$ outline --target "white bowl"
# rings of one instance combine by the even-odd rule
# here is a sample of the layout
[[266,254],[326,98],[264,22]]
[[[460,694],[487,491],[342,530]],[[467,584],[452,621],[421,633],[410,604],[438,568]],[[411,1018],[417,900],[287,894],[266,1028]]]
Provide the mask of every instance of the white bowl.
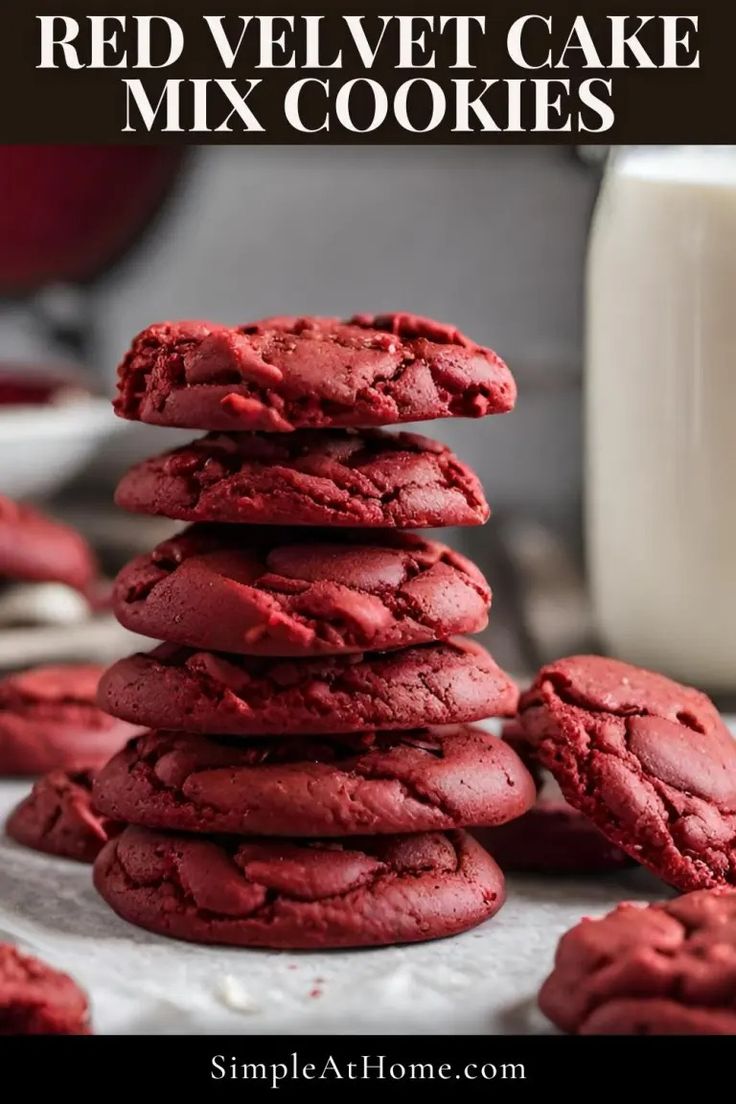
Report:
[[0,407],[0,492],[13,498],[44,497],[56,491],[82,469],[102,443],[121,428],[120,420],[115,417],[109,399],[81,398],[60,405],[18,406]]

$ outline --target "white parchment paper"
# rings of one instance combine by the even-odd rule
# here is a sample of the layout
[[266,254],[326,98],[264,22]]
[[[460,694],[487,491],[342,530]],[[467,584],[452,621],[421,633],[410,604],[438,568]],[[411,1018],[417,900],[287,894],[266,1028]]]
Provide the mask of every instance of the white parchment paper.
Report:
[[[535,1007],[535,994],[551,965],[558,936],[584,915],[602,914],[623,899],[652,900],[671,892],[641,869],[613,876],[577,878],[510,877],[507,902],[496,917],[462,936],[406,947],[311,953],[277,952],[203,947],[151,935],[120,920],[93,891],[90,866],[40,855],[0,837],[0,940],[10,940],[71,974],[91,995],[95,1031],[102,1033],[365,1033],[388,1034],[431,1033],[516,1034],[551,1030]],[[2,820],[30,787],[28,782],[4,782],[0,784],[0,816]]]

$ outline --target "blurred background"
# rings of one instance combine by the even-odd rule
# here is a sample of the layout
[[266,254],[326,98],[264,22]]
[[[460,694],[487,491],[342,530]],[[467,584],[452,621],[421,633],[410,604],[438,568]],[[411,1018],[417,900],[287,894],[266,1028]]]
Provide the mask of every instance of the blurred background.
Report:
[[[494,586],[494,606],[486,641],[500,662],[523,679],[543,661],[579,650],[602,650],[722,692],[736,690],[736,580],[731,549],[736,538],[736,444],[729,413],[736,401],[736,149],[726,147],[615,147],[604,174],[605,147],[342,147],[148,147],[4,147],[0,160],[0,493],[36,501],[82,530],[93,544],[109,577],[131,556],[171,531],[168,522],[125,516],[111,505],[115,480],[134,461],[193,435],[120,422],[110,410],[116,366],[134,334],[156,319],[192,317],[239,323],[270,315],[408,311],[447,321],[504,356],[520,384],[517,408],[510,416],[416,427],[445,441],[481,475],[494,514],[488,527],[452,532],[446,538],[477,561]],[[46,624],[15,624],[0,635],[0,667],[59,654],[116,653],[132,646],[107,617],[52,633]],[[587,462],[583,464],[583,325],[588,254]],[[583,467],[587,472],[587,566],[583,552]]]
[[[204,317],[233,323],[281,313],[349,315],[358,311],[406,310],[446,320],[503,355],[516,375],[520,392],[516,412],[506,417],[419,427],[444,439],[481,474],[495,517],[482,531],[457,532],[450,537],[486,569],[496,592],[489,640],[500,660],[516,670],[531,668],[542,653],[565,650],[567,632],[577,641],[586,632],[580,585],[581,411],[580,385],[583,263],[599,171],[567,148],[496,148],[299,147],[155,149],[15,147],[4,150],[0,215],[0,357],[5,367],[6,432],[0,433],[0,492],[37,499],[88,534],[111,572],[133,551],[149,546],[164,524],[123,516],[110,505],[115,480],[130,462],[189,435],[127,424],[113,418],[104,404],[77,404],[61,429],[36,408],[32,423],[20,426],[8,380],[31,372],[73,374],[76,384],[107,398],[112,392],[116,365],[136,331],[161,318]],[[545,596],[524,610],[540,555],[544,561]],[[559,612],[550,619],[545,604],[550,594]]]

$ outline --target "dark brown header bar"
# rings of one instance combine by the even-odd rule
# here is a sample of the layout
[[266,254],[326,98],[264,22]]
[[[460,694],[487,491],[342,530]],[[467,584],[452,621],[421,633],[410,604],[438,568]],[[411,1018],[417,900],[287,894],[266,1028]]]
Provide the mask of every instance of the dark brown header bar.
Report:
[[457,12],[435,4],[385,4],[373,15],[364,6],[285,3],[277,13],[230,0],[211,5],[174,3],[102,5],[91,0],[5,0],[2,11],[0,137],[3,142],[343,143],[732,142],[736,136],[731,78],[736,47],[736,8],[713,0],[649,2],[637,8],[586,2],[583,11],[559,2],[462,4]]

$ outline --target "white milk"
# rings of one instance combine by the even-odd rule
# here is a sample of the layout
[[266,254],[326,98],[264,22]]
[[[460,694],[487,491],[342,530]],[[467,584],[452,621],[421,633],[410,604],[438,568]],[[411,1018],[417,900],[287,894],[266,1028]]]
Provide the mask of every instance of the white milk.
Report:
[[620,150],[609,167],[594,218],[587,277],[586,428],[586,516],[588,561],[598,628],[611,654],[714,690],[736,690],[736,147],[642,147]]

